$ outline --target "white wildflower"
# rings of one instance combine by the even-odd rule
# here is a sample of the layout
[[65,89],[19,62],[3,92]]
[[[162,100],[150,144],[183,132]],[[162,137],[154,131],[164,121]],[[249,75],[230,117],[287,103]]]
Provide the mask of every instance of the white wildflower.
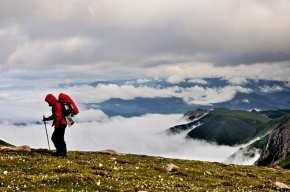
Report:
[[8,171],[4,171],[3,174],[6,175],[8,174]]

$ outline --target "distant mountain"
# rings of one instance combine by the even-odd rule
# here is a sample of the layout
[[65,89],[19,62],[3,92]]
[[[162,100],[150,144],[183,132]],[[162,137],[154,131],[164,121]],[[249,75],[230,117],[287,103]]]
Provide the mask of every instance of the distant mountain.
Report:
[[169,98],[136,98],[131,100],[117,99],[119,98],[110,99],[101,103],[90,103],[84,104],[89,108],[95,108],[101,110],[109,116],[115,116],[120,115],[126,117],[138,116],[150,113],[166,114],[181,113],[193,109],[199,106],[193,105],[189,105],[183,101],[183,99],[175,97],[171,97]]
[[270,99],[282,104],[286,105],[284,106],[289,106],[290,102],[290,92],[288,91],[276,91],[278,92],[269,93],[264,96],[268,97]]
[[284,108],[285,105],[276,101],[271,99],[268,97],[254,93],[242,93],[238,92],[234,97],[234,98],[226,102],[220,103],[213,105],[216,107],[224,107],[229,109],[238,110],[245,110],[254,109],[267,110],[274,109],[272,110]]
[[214,104],[209,106],[195,105],[194,104],[190,105],[185,102],[182,98],[173,97],[161,98],[137,98],[129,100],[120,99],[116,98],[105,101],[100,103],[89,103],[83,104],[90,108],[95,108],[101,110],[109,116],[113,116],[118,115],[126,117],[137,116],[143,115],[147,113],[171,114],[176,113],[184,113],[184,111],[189,111],[196,108],[211,109],[209,108],[222,108],[222,107],[234,110],[249,110],[253,109],[266,110],[273,110],[282,109],[289,106],[271,100],[267,97],[253,93],[237,93],[235,97],[229,101],[221,103]]
[[[254,109],[261,110],[274,110],[290,108],[290,87],[288,82],[282,81],[256,80],[247,80],[245,83],[238,86],[251,90],[249,93],[245,93],[237,92],[235,96],[230,100],[218,103],[214,103],[210,105],[205,105],[189,104],[184,101],[182,97],[159,97],[153,98],[139,97],[127,100],[120,98],[112,98],[100,103],[85,103],[84,105],[88,107],[102,110],[109,116],[113,116],[118,115],[126,117],[137,116],[149,113],[159,113],[163,114],[176,113],[184,113],[184,111],[191,110],[198,108],[208,109],[213,108],[222,108],[222,107],[234,110],[250,110]],[[144,86],[159,89],[163,89],[171,87],[188,88],[196,86],[205,89],[211,88],[212,89],[217,89],[229,86],[233,86],[229,81],[219,78],[206,78],[197,82],[190,79],[187,79],[183,82],[172,84],[164,80],[122,80],[102,81],[98,81],[88,84],[94,87],[101,85],[107,85],[112,84],[120,86],[129,85],[136,87],[142,87]]]

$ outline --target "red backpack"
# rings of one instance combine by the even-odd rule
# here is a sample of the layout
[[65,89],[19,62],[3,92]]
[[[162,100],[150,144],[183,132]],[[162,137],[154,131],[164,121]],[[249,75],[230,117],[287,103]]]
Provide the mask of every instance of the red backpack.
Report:
[[63,106],[63,111],[65,116],[72,114],[72,116],[76,115],[80,112],[79,111],[76,105],[72,99],[67,95],[63,93],[60,93],[58,99],[58,100]]

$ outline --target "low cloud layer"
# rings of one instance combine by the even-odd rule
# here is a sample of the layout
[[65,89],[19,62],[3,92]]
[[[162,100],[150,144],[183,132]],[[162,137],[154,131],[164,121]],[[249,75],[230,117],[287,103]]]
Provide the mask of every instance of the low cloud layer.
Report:
[[[107,149],[113,149],[125,153],[143,154],[175,158],[223,162],[227,159],[226,158],[236,151],[240,147],[219,146],[202,141],[194,140],[185,140],[185,134],[169,136],[164,133],[166,129],[186,121],[181,119],[182,115],[166,115],[150,114],[139,117],[130,118],[114,117],[110,119],[97,111],[83,111],[79,117],[75,117],[76,123],[71,127],[66,129],[66,134],[65,139],[69,150],[74,150],[95,151]],[[22,145],[26,144],[32,147],[39,148],[48,148],[44,125],[34,125],[30,124],[23,126],[18,126],[4,123],[0,124],[1,138],[2,139],[15,145]],[[50,138],[53,130],[48,123],[48,133]],[[89,119],[89,115],[92,117],[91,121],[83,121]],[[51,148],[54,149],[52,142],[50,141]],[[246,162],[239,162],[240,165]]]

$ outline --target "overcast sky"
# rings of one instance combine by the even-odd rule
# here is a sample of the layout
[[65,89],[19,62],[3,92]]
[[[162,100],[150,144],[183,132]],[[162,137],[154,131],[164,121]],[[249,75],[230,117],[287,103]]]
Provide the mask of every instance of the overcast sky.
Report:
[[221,77],[230,80],[234,78],[268,79],[289,80],[290,62],[290,16],[289,11],[290,1],[286,0],[218,0],[170,0],[68,0],[58,1],[44,0],[40,1],[36,0],[0,0],[0,61],[1,87],[23,83],[35,86],[50,86],[55,83],[72,82],[88,82],[96,80],[135,78],[164,78],[174,81],[188,78]]

